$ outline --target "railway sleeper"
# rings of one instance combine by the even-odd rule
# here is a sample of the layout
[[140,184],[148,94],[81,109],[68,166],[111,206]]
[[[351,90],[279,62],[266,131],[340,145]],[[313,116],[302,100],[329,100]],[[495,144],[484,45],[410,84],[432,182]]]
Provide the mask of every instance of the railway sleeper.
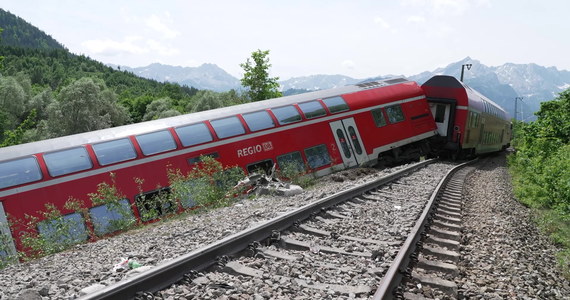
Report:
[[459,241],[441,238],[432,235],[428,235],[426,241],[428,243],[435,244],[443,248],[450,249],[450,250],[459,251],[460,246],[460,242]]
[[442,279],[438,277],[419,273],[420,272],[414,271],[412,273],[412,278],[417,282],[430,287],[438,290],[450,296],[454,297],[458,296],[457,295],[458,288],[456,283],[448,280]]
[[372,253],[368,252],[361,252],[353,251],[355,252],[350,252],[337,248],[325,246],[317,245],[308,242],[296,240],[291,238],[285,237],[282,236],[280,242],[281,246],[288,249],[299,250],[309,250],[315,252],[331,253],[336,254],[340,254],[354,256],[368,257],[372,257]]
[[460,232],[453,231],[447,230],[437,226],[432,225],[430,229],[429,235],[434,235],[441,238],[446,239],[457,241],[461,241],[461,236]]
[[295,230],[306,233],[316,235],[334,238],[334,239],[347,240],[368,244],[371,244],[383,246],[391,246],[400,244],[400,242],[391,242],[383,241],[368,239],[364,239],[356,237],[336,234],[336,233],[324,230],[305,225],[299,225]]
[[446,222],[445,220],[435,219],[434,219],[432,223],[432,224],[450,231],[457,231],[455,232],[461,231],[462,227],[459,224]]
[[449,274],[453,276],[459,276],[459,271],[458,267],[454,264],[439,261],[429,260],[422,256],[420,256],[417,263],[416,267],[427,271],[431,271],[444,273]]
[[459,224],[463,221],[459,218],[456,218],[445,215],[440,214],[436,213],[434,216],[434,218],[443,222],[457,224]]
[[459,213],[443,209],[444,208],[437,208],[436,212],[442,214],[457,218],[461,218],[462,217],[461,213]]
[[423,250],[422,250],[426,255],[430,255],[444,261],[451,261],[455,263],[459,262],[460,255],[458,252],[445,249],[435,245],[429,245],[429,244],[423,246]]

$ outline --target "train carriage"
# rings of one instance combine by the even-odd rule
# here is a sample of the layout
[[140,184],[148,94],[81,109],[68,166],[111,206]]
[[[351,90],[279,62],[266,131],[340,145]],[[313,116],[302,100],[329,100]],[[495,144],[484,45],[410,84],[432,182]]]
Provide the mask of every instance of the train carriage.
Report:
[[[415,83],[402,78],[396,78],[262,101],[69,136],[4,148],[0,148],[0,228],[4,238],[0,240],[0,257],[25,250],[20,239],[23,229],[15,224],[8,226],[7,215],[22,219],[26,215],[37,217],[41,221],[45,217],[40,213],[49,202],[64,214],[63,218],[75,220],[77,240],[87,239],[90,232],[99,235],[109,234],[105,227],[109,221],[121,218],[135,218],[145,222],[153,220],[142,216],[149,203],[140,201],[168,191],[167,168],[189,171],[198,162],[201,155],[213,156],[224,165],[237,166],[248,172],[288,163],[306,165],[315,175],[324,175],[336,170],[359,165],[371,165],[386,158],[392,161],[405,158],[417,159],[429,150],[427,139],[437,135],[437,128],[425,98],[424,91]],[[110,172],[114,174],[116,186],[127,197],[119,204],[132,209],[129,216],[118,216],[106,205],[93,206],[87,194],[95,192],[98,184],[109,181]],[[89,218],[64,207],[65,202],[71,198],[83,200],[89,209]],[[52,223],[40,222],[36,229],[41,234],[50,234]],[[181,198],[179,207],[188,208],[194,204]]]
[[432,77],[421,86],[424,91],[438,129],[438,133],[440,137],[441,149],[455,157],[472,156],[484,153],[499,151],[508,147],[511,139],[511,124],[508,114],[498,105],[475,90],[457,80],[455,77],[441,75]]

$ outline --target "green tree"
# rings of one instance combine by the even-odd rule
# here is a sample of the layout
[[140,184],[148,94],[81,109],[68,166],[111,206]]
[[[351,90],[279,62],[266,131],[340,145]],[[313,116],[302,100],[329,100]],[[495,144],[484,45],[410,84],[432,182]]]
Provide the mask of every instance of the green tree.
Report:
[[240,64],[244,71],[244,75],[241,81],[242,85],[248,89],[247,93],[251,101],[258,101],[282,96],[281,92],[279,92],[279,82],[278,84],[279,77],[269,77],[269,69],[271,65],[268,58],[269,50],[264,51],[258,50],[252,53],[251,58],[253,62],[248,58],[245,63]]
[[117,98],[113,92],[106,90],[105,84],[101,81],[85,77],[71,83],[62,89],[57,98],[57,101],[52,102],[48,107],[47,134],[52,137],[72,134],[96,130],[124,124],[128,121],[128,114],[125,108],[120,106],[117,102]]
[[224,106],[223,100],[220,94],[209,90],[204,90],[206,91],[201,91],[197,93],[194,97],[194,103],[189,105],[186,109],[188,111],[196,112],[209,110],[222,107]]
[[180,115],[180,112],[173,108],[173,104],[171,98],[165,97],[155,100],[148,105],[146,109],[146,112],[143,118],[143,121],[147,121],[152,120]]

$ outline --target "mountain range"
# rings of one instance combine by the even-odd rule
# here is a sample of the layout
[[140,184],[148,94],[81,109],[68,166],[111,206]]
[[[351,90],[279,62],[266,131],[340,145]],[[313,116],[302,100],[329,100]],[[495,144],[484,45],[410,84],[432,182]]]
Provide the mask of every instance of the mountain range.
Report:
[[[434,75],[450,75],[459,78],[463,64],[471,64],[471,68],[464,70],[464,82],[506,109],[510,115],[514,117],[515,98],[522,97],[518,104],[517,113],[517,119],[528,121],[534,118],[533,113],[539,109],[541,102],[552,100],[561,92],[570,87],[570,71],[560,70],[554,67],[546,67],[535,64],[519,64],[507,63],[500,66],[492,67],[484,65],[478,60],[468,57],[444,67],[407,77],[421,84]],[[174,82],[200,89],[206,89],[215,91],[242,90],[239,79],[234,77],[215,64],[204,64],[198,67],[188,67],[172,66],[155,63],[145,67],[132,68],[123,66],[110,65],[114,67],[129,71],[139,76],[160,81]],[[312,76],[295,77],[280,81],[281,88],[285,95],[336,87],[363,82],[394,77],[398,75],[386,75],[370,78],[354,78],[343,75],[310,75]]]

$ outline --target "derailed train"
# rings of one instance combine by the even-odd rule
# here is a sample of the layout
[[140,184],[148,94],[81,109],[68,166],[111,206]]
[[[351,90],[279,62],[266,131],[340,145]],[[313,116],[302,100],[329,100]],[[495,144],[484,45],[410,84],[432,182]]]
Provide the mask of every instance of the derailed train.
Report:
[[[8,147],[0,149],[0,260],[19,251],[26,251],[21,238],[26,231],[35,230],[41,234],[53,234],[53,224],[41,212],[49,202],[62,212],[62,218],[75,221],[69,230],[80,239],[113,233],[109,223],[126,217],[141,220],[142,199],[149,199],[168,188],[167,167],[186,172],[199,162],[202,155],[214,157],[225,165],[235,165],[247,172],[291,163],[305,166],[318,177],[343,168],[419,160],[421,156],[461,157],[496,151],[509,147],[512,127],[507,113],[492,101],[450,76],[435,76],[421,86],[404,78],[396,78],[341,87],[134,124]],[[106,204],[94,206],[87,195],[95,192],[99,183],[109,181],[110,173],[114,173],[116,187],[127,197],[119,203],[129,211],[129,215],[115,213]],[[39,225],[32,229],[8,222],[8,216],[23,220],[26,215],[36,217]],[[81,213],[63,207],[70,197],[83,200],[89,209]],[[194,204],[186,198],[176,204],[178,210],[188,209]],[[138,187],[133,178],[141,178]]]

